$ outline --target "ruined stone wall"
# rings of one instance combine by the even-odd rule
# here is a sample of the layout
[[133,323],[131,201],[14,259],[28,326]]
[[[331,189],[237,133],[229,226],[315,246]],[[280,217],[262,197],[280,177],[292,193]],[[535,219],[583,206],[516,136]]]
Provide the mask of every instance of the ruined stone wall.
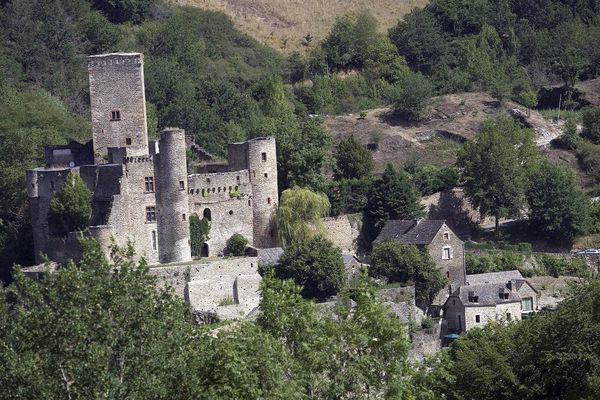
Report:
[[[114,53],[109,54],[90,56],[88,60],[88,66],[90,93],[90,102],[94,151],[97,161],[102,162],[106,159],[108,147],[128,147],[133,155],[142,155],[148,152],[148,148],[143,61],[143,55],[138,53]],[[118,118],[114,118],[113,112],[118,112]]]
[[258,291],[261,279],[257,271],[258,263],[258,257],[240,257],[211,260],[200,263],[188,263],[151,268],[150,273],[156,276],[160,285],[172,287],[175,294],[184,298],[188,301],[195,311],[214,311],[221,307],[230,308],[237,312],[247,313],[257,306],[260,298]]
[[[27,171],[27,191],[30,202],[32,226],[34,242],[35,263],[40,263],[44,260],[39,256],[43,253],[54,260],[54,256],[64,259],[61,249],[56,246],[61,244],[55,240],[51,242],[50,231],[48,221],[48,214],[51,200],[54,193],[62,187],[71,169],[49,169],[40,168]],[[65,241],[61,238],[61,243]]]
[[[466,284],[466,273],[464,259],[464,244],[456,234],[444,223],[428,247],[429,252],[433,260],[440,269],[444,276],[448,279],[448,283],[454,287]],[[450,248],[450,259],[444,259],[443,254],[445,246]],[[446,233],[448,237],[446,239]]]
[[185,135],[182,129],[169,128],[162,131],[159,146],[156,180],[157,200],[157,210],[159,261],[162,263],[179,262],[191,260],[190,236],[189,227],[189,210],[188,187],[185,146]]
[[351,253],[356,253],[358,246],[358,238],[360,233],[362,222],[360,215],[354,214],[352,215],[342,215],[337,217],[323,218],[324,231],[326,238],[333,242],[335,246],[340,248],[342,252]]
[[209,238],[207,242],[208,246],[208,255],[211,256],[217,255],[225,250],[226,246],[226,242],[233,234],[238,233],[242,234],[251,244],[253,240],[253,216],[252,201],[247,198],[235,198],[224,201],[211,203],[194,203],[190,204],[190,212],[197,214],[201,219],[205,214],[205,210],[209,210],[211,216]]

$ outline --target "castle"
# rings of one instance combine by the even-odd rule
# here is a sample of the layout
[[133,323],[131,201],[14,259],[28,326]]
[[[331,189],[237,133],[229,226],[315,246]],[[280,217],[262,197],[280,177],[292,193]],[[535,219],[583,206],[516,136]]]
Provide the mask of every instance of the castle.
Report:
[[189,175],[187,170],[185,133],[180,128],[163,129],[157,142],[148,140],[144,80],[143,55],[138,53],[115,53],[90,56],[88,60],[92,130],[92,142],[83,145],[75,142],[58,146],[48,146],[45,150],[45,166],[27,171],[28,195],[31,207],[36,262],[42,262],[42,253],[51,260],[63,263],[71,259],[79,259],[81,250],[76,232],[60,233],[47,216],[53,194],[60,189],[70,171],[79,174],[93,194],[92,209],[88,230],[108,254],[111,243],[124,246],[131,242],[137,255],[144,257],[150,265],[191,261],[189,216],[195,214],[210,221],[209,239],[202,249],[202,256],[213,256],[225,250],[227,239],[239,232],[255,247],[272,247],[274,243],[271,221],[278,203],[276,145],[273,137],[263,137],[229,145],[227,163],[207,163],[197,173]]

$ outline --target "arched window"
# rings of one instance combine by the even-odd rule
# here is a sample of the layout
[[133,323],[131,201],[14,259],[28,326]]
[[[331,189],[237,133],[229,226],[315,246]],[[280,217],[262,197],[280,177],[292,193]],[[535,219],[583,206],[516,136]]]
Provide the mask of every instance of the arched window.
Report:
[[205,208],[203,212],[203,217],[207,219],[209,221],[211,221],[211,210],[209,208]]

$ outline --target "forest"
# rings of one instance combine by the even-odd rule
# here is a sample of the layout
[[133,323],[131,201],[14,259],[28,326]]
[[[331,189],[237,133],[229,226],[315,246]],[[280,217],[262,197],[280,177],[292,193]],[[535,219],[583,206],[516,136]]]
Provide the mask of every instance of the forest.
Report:
[[[589,193],[580,193],[573,170],[545,161],[531,143],[531,131],[507,118],[492,118],[483,125],[480,138],[464,145],[455,166],[440,167],[415,163],[387,167],[381,176],[375,174],[370,152],[353,137],[335,144],[319,115],[357,113],[388,105],[393,116],[409,123],[423,119],[433,96],[470,91],[487,91],[500,102],[511,100],[533,109],[566,109],[565,134],[553,145],[576,152],[580,168],[596,182],[600,179],[600,111],[585,102],[574,84],[600,75],[600,3],[584,0],[432,0],[426,7],[413,11],[386,33],[379,32],[376,20],[367,13],[340,16],[324,41],[315,44],[308,31],[301,52],[285,54],[263,45],[236,29],[225,14],[150,0],[4,0],[0,10],[0,277],[9,283],[13,264],[32,265],[33,248],[24,172],[43,164],[43,146],[90,139],[87,55],[115,51],[137,51],[145,54],[145,81],[150,136],[167,126],[181,126],[209,151],[222,156],[229,142],[267,135],[277,137],[279,191],[307,189],[326,195],[327,214],[364,213],[367,244],[389,219],[422,217],[419,197],[461,185],[481,212],[497,219],[512,216],[528,204],[530,230],[569,242],[582,233],[600,233],[600,207],[589,205]],[[413,365],[407,358],[409,331],[373,300],[373,287],[365,276],[352,294],[344,293],[327,319],[322,316],[305,289],[265,271],[260,317],[233,330],[225,326],[216,333],[195,325],[185,304],[157,288],[144,263],[135,263],[125,248],[117,261],[105,260],[93,243],[88,243],[85,259],[37,283],[14,270],[14,284],[0,290],[1,398],[257,398],[548,399],[594,399],[600,397],[600,289],[597,280],[580,284],[555,313],[542,313],[522,322],[473,330],[427,363]],[[470,257],[471,273],[499,269],[506,260]],[[495,165],[481,162],[483,149],[492,147]],[[353,314],[344,305],[351,298],[359,305]],[[494,197],[483,191],[490,188],[507,195]],[[545,272],[558,269],[549,256]],[[426,281],[437,288],[439,277],[429,276]],[[499,179],[490,172],[496,165],[501,172]],[[289,251],[307,252],[305,244]],[[114,280],[111,273],[117,265],[121,270]]]

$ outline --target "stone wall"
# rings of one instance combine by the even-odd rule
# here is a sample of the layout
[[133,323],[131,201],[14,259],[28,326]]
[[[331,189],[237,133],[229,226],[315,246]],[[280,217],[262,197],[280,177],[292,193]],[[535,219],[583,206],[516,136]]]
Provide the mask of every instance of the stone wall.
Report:
[[204,263],[188,263],[151,268],[150,273],[157,277],[161,285],[170,285],[176,294],[186,299],[195,311],[208,312],[213,312],[225,319],[243,317],[258,306],[260,298],[258,290],[261,282],[261,278],[257,271],[258,263],[258,257],[241,257],[212,260]]
[[[90,102],[94,151],[97,162],[107,158],[107,148],[112,147],[128,147],[135,154],[146,154],[148,149],[143,62],[143,55],[138,53],[114,53],[88,57],[88,66],[90,93]],[[112,113],[118,111],[119,119],[114,119]]]
[[362,226],[362,219],[360,215],[356,214],[344,215],[336,217],[323,218],[322,221],[326,238],[333,242],[335,246],[339,247],[344,252],[355,254],[358,248],[358,239]]
[[[433,260],[446,278],[448,279],[448,283],[454,287],[466,284],[466,274],[464,256],[464,244],[460,238],[444,223],[428,247],[428,250]],[[450,259],[444,259],[444,248],[450,248]]]

